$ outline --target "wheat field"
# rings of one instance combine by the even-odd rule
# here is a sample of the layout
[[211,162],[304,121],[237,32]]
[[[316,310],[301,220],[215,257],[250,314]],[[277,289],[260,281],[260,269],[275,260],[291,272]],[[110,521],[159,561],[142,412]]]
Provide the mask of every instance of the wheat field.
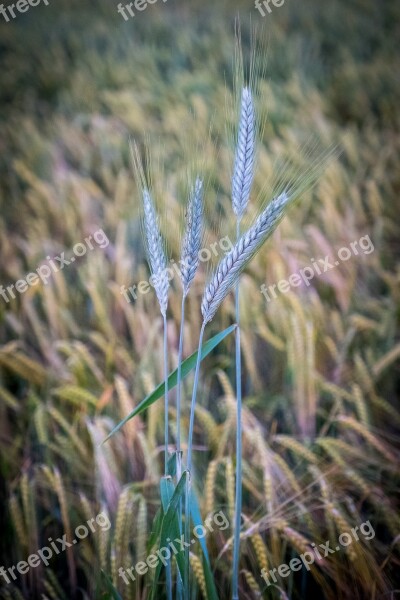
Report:
[[[201,163],[205,180],[204,248],[218,248],[200,265],[186,299],[183,359],[196,351],[202,322],[201,299],[212,274],[237,230],[231,204],[232,149],[228,133],[235,126],[226,107],[233,96],[235,18],[240,15],[244,55],[249,51],[252,25],[258,26],[266,40],[264,75],[259,83],[258,114],[264,125],[258,149],[249,219],[260,212],[259,196],[270,192],[287,156],[296,172],[307,172],[313,157],[302,149],[309,136],[318,136],[323,151],[338,147],[312,189],[308,189],[242,273],[240,281],[243,500],[239,569],[239,598],[247,599],[395,600],[400,590],[399,435],[400,200],[399,30],[400,8],[396,1],[336,0],[330,3],[286,1],[263,18],[250,1],[160,1],[126,22],[110,0],[59,1],[34,7],[9,22],[1,20],[0,119],[0,452],[0,597],[6,599],[106,599],[139,600],[167,598],[164,570],[155,586],[155,569],[124,581],[119,572],[145,560],[158,543],[153,534],[160,503],[160,480],[164,471],[164,404],[161,398],[102,443],[112,430],[163,381],[163,321],[154,289],[145,284],[150,276],[140,224],[140,197],[131,163],[130,142],[151,148],[155,195],[169,259],[179,261],[188,174]],[[202,361],[193,432],[195,486],[202,522],[219,512],[227,519],[205,537],[216,596],[212,595],[200,541],[190,549],[191,599],[231,599],[235,507],[236,425],[235,338],[230,333]],[[178,365],[182,289],[178,275],[170,281],[166,328],[170,372]],[[339,537],[368,522],[370,532],[305,567],[285,573],[278,567],[328,542],[335,549]],[[56,539],[72,540],[75,531],[101,513],[102,517],[83,539],[30,568],[16,566]],[[207,328],[206,340],[235,324],[235,298],[230,292]],[[186,453],[194,370],[189,371],[182,385],[182,449]],[[176,439],[176,387],[168,394],[171,453]],[[262,575],[276,569],[268,583]]]

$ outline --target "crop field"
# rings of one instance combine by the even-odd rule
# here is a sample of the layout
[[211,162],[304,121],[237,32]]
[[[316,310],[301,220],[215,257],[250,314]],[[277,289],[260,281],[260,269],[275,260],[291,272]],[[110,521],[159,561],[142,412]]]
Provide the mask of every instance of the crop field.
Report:
[[[238,600],[394,600],[400,596],[400,62],[400,4],[394,0],[271,1],[258,7],[253,1],[136,0],[129,9],[113,0],[48,0],[25,6],[18,1],[12,17],[10,4],[0,12],[0,598],[6,600]],[[189,276],[182,320],[182,250],[199,257]],[[240,222],[235,192],[242,159],[247,204]],[[195,238],[197,200],[204,204]],[[151,280],[167,266],[168,280]],[[198,353],[199,335],[204,344],[201,362]],[[265,214],[266,231],[256,217]]]

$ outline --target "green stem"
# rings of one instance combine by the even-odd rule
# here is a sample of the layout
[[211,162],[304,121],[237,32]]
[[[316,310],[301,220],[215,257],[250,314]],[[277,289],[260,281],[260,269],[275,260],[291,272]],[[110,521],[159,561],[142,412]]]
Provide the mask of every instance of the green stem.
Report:
[[[176,458],[177,478],[177,482],[179,482],[181,477],[182,472],[181,449],[181,371],[183,351],[184,326],[185,318],[185,301],[186,297],[183,292],[181,308],[181,318],[179,342],[178,355],[177,386],[176,415]],[[182,534],[182,499],[179,499],[178,513],[179,533]],[[177,588],[177,600],[181,600],[182,596],[182,582],[178,571]]]
[[[240,336],[240,314],[239,291],[239,277],[235,287],[235,311],[237,327],[235,341],[236,388],[237,406],[236,448],[236,482],[235,505],[234,544],[233,569],[232,600],[239,600],[239,575],[240,541],[241,516],[242,508],[242,397],[241,374],[241,359]],[[240,236],[240,221],[238,218],[237,223],[237,240]]]
[[[201,352],[205,326],[206,324],[203,322],[200,332],[194,382],[192,395],[190,417],[188,443],[187,464],[188,476],[186,482],[185,505],[185,535],[184,539],[187,544],[190,544],[190,504],[192,460],[192,450],[193,438],[194,422],[196,399],[199,380],[199,376],[201,359]],[[189,600],[190,574],[189,545],[185,547],[185,565],[186,569],[185,586],[185,600]]]
[[201,359],[201,350],[205,327],[205,323],[203,322],[200,333],[199,339],[198,352],[196,364],[194,383],[192,395],[190,418],[189,431],[188,445],[187,468],[188,471],[191,472],[192,460],[192,453],[194,422],[195,408],[198,385],[199,379],[199,375]]
[[163,316],[164,330],[164,368],[165,390],[164,402],[165,406],[164,408],[165,416],[164,439],[165,443],[164,462],[164,472],[165,476],[168,476],[168,454],[169,432],[169,403],[168,394],[169,396],[168,387],[168,357],[167,334],[167,320],[166,315]]
[[181,318],[179,342],[177,376],[177,389],[176,412],[176,440],[177,462],[177,480],[179,481],[182,473],[181,458],[181,386],[181,373],[183,350],[184,327],[185,311],[185,295],[182,296],[181,311]]
[[[168,476],[168,453],[169,431],[169,410],[168,387],[168,355],[167,332],[167,319],[166,314],[163,317],[163,340],[164,368],[165,390],[165,422],[164,439],[165,443],[164,462],[164,468],[165,476]],[[172,600],[172,582],[171,563],[169,561],[166,567],[166,575],[167,597],[168,600]]]

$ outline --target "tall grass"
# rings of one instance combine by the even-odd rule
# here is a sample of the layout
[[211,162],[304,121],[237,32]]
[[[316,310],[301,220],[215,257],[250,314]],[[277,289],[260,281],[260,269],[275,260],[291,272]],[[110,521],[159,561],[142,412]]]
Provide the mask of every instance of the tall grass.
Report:
[[[237,411],[236,495],[235,506],[233,579],[233,600],[238,600],[238,590],[240,547],[241,495],[242,472],[241,467],[241,426],[242,412],[240,338],[238,283],[240,274],[273,232],[293,202],[313,184],[329,159],[330,151],[326,152],[303,173],[294,175],[289,164],[285,164],[283,171],[277,179],[277,187],[286,189],[270,202],[244,234],[240,236],[240,224],[249,200],[254,176],[256,120],[252,94],[246,86],[242,91],[238,134],[232,182],[232,202],[236,218],[237,242],[217,266],[205,288],[201,304],[203,320],[200,330],[190,412],[186,468],[187,472],[185,495],[185,561],[184,594],[185,600],[190,599],[190,534],[193,476],[193,439],[196,403],[200,377],[200,367],[205,327],[214,317],[219,307],[231,290],[235,288],[236,343],[235,348]],[[157,218],[136,144],[133,152],[135,171],[143,198],[145,239],[148,259],[164,324],[165,430],[165,477],[168,477],[168,441],[169,437],[168,418],[169,405],[168,398],[168,360],[166,311],[168,306],[168,290],[167,263]],[[202,232],[203,208],[203,183],[198,177],[190,193],[182,244],[181,260],[182,266],[181,276],[183,288],[177,375],[177,448],[176,457],[177,487],[181,479],[182,471],[180,466],[181,390],[182,351],[184,314],[184,301],[198,269]],[[171,564],[167,568],[167,597],[172,598]],[[181,511],[179,507],[178,514],[178,530],[182,532]],[[177,592],[180,597],[180,573],[178,577]],[[172,535],[172,528],[167,534]]]
[[[231,174],[235,156],[225,148],[224,77],[230,89],[232,48],[230,16],[242,3],[187,4],[184,13],[169,3],[151,6],[134,24],[124,24],[111,5],[99,0],[95,10],[62,1],[2,25],[1,114],[0,203],[1,284],[8,285],[34,271],[47,255],[56,256],[102,227],[111,242],[106,249],[97,248],[56,274],[46,286],[40,282],[7,302],[0,297],[0,426],[1,566],[9,567],[104,510],[113,525],[108,531],[98,531],[49,563],[8,584],[0,577],[1,598],[96,598],[111,593],[101,569],[124,600],[149,598],[154,571],[126,585],[118,575],[118,566],[130,567],[160,547],[152,534],[165,467],[165,390],[105,444],[100,442],[164,380],[163,319],[154,289],[127,302],[120,289],[150,277],[135,207],[144,201],[133,186],[127,137],[133,136],[141,146],[143,129],[160,138],[165,177],[158,182],[162,195],[148,185],[158,213],[161,199],[172,223],[178,222],[184,195],[178,186],[187,162],[194,162],[194,151],[186,152],[182,130],[199,139],[213,117],[214,130],[205,150],[206,198],[220,215],[220,235],[234,231]],[[279,8],[270,18],[275,34],[269,50],[268,77],[261,80],[255,111],[262,119],[267,98],[268,120],[259,141],[252,197],[241,223],[242,238],[272,200],[289,191],[292,176],[308,172],[316,157],[300,150],[303,132],[314,132],[327,148],[339,142],[343,155],[332,160],[312,190],[309,186],[273,235],[240,274],[242,389],[242,518],[238,580],[240,598],[380,598],[396,589],[399,523],[398,510],[398,303],[397,202],[399,145],[395,46],[398,5],[365,1],[362,8],[341,1],[327,6],[310,0],[307,12],[300,3]],[[229,516],[230,528],[210,534],[205,542],[218,597],[231,597],[235,512],[235,464],[237,412],[234,339],[230,334],[203,359],[193,423],[193,484],[203,518],[221,509]],[[312,543],[335,542],[344,528],[357,526],[369,518],[376,531],[374,541],[363,540],[307,572],[293,573],[268,589],[259,572],[291,560]],[[267,302],[259,290],[284,278],[369,233],[375,251],[355,256],[334,269]],[[215,270],[200,265],[185,304],[183,360],[196,349],[203,318],[198,306]],[[182,287],[175,278],[168,291],[169,368],[178,364]],[[213,597],[204,582],[208,576],[201,545],[190,547],[192,598]],[[229,291],[206,327],[205,339],[236,322],[234,296]],[[183,390],[192,390],[194,369],[188,374],[182,362],[181,450],[189,428],[189,406]],[[169,381],[169,448],[177,441],[175,390]],[[161,228],[171,257],[180,257],[181,241],[173,227]],[[208,214],[204,215],[205,245],[218,239]],[[286,155],[291,156],[290,175],[280,187],[279,174]],[[165,577],[161,573],[155,595],[166,598]],[[243,46],[248,50],[250,34],[244,25]],[[176,581],[176,564],[171,564],[171,577]],[[238,128],[238,110],[231,127]]]

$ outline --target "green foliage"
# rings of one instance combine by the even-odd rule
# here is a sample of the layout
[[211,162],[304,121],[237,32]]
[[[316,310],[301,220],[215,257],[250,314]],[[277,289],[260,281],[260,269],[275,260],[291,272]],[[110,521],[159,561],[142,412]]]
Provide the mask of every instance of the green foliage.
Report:
[[[109,439],[126,424],[129,420],[145,411],[155,402],[164,396],[165,382],[163,382],[150,394],[126,417],[114,428],[104,441],[106,442]],[[228,335],[234,331],[236,325],[232,325],[209,340],[202,346],[201,359],[202,360],[216,348]],[[195,351],[192,355],[182,362],[182,379],[184,379],[190,372],[194,370],[197,361],[198,351]],[[168,377],[168,390],[172,390],[177,385],[177,368]]]

